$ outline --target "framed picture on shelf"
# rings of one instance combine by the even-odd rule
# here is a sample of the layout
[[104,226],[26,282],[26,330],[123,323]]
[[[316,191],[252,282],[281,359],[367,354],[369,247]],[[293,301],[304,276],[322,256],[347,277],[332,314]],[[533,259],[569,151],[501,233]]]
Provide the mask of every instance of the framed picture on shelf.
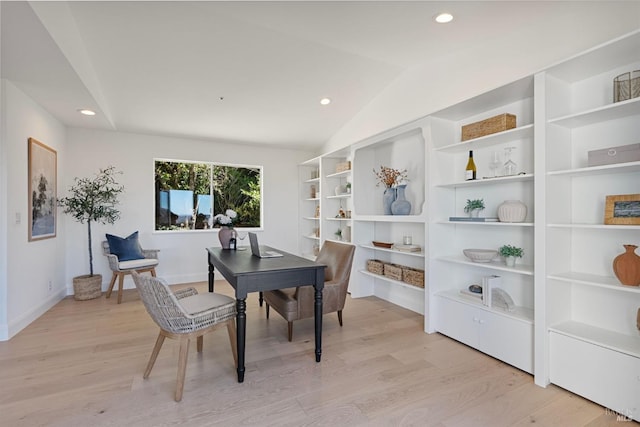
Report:
[[29,203],[28,240],[32,241],[56,237],[56,214],[57,202],[56,198],[57,176],[57,155],[56,151],[33,138],[28,138],[28,197]]
[[606,196],[604,223],[608,225],[640,225],[640,194],[629,194],[627,195],[612,195]]

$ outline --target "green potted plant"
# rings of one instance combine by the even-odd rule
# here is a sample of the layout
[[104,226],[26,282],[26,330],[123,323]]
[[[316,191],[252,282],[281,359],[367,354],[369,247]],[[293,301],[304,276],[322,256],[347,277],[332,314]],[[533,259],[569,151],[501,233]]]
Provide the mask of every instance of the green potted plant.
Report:
[[499,248],[498,252],[501,256],[505,258],[506,265],[512,268],[515,264],[516,258],[522,258],[523,254],[523,249],[515,246],[509,245],[504,245]]
[[69,196],[58,199],[58,205],[63,208],[63,212],[70,215],[81,224],[87,223],[88,246],[90,274],[79,276],[73,278],[74,292],[75,299],[82,300],[96,298],[101,295],[102,277],[99,273],[94,275],[91,224],[97,222],[104,224],[114,224],[121,214],[116,207],[118,203],[118,196],[124,191],[124,187],[117,183],[115,176],[120,173],[112,165],[98,171],[93,178],[75,178],[74,183],[69,189]]
[[469,214],[472,217],[477,217],[480,211],[484,209],[485,209],[484,199],[467,199],[467,202],[464,208],[464,212]]
[[339,229],[333,234],[336,236],[336,240],[341,240],[342,238],[342,231],[343,230]]

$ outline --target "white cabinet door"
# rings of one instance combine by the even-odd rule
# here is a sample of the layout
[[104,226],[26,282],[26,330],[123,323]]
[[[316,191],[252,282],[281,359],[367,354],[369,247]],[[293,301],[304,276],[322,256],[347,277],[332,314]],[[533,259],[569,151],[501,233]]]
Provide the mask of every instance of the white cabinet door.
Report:
[[550,332],[550,358],[553,362],[550,366],[550,378],[551,382],[596,402],[615,411],[622,416],[640,421],[640,359],[590,343],[561,334]]
[[477,325],[478,317],[476,311],[464,305],[446,298],[438,296],[435,306],[436,314],[436,323],[435,327],[437,331],[452,338],[475,348],[479,346]]

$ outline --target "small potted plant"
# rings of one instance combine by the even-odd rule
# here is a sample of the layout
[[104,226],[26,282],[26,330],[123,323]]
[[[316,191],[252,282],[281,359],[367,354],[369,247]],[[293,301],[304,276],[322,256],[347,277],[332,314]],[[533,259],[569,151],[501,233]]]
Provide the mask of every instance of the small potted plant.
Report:
[[522,258],[523,254],[523,249],[515,246],[509,245],[504,245],[499,248],[498,252],[504,258],[507,266],[512,267],[515,265],[516,258]]
[[485,209],[484,199],[467,199],[467,202],[464,209],[464,212],[469,214],[472,217],[478,217],[480,211],[484,209]]
[[341,240],[342,238],[342,231],[343,230],[339,229],[333,234],[336,236],[336,240]]

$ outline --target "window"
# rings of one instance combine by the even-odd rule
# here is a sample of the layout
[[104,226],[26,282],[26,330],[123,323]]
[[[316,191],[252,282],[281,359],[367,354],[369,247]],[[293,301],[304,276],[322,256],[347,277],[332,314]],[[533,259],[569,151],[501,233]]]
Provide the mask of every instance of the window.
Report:
[[228,209],[234,210],[238,215],[234,222],[234,227],[261,227],[262,209],[261,196],[262,192],[261,184],[262,166],[242,166],[197,162],[184,162],[168,160],[155,160],[155,230],[199,230],[211,228],[210,221],[215,214],[224,213]]

